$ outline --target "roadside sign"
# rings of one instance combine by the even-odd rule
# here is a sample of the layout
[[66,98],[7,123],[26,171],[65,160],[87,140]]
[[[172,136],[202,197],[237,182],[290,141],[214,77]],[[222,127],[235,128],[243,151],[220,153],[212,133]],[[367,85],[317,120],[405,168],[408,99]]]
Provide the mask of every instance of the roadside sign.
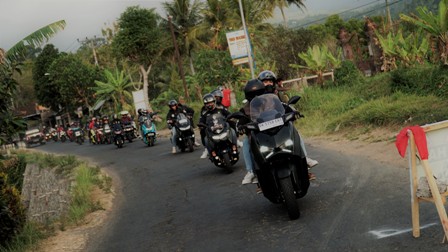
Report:
[[232,32],[226,33],[227,40],[233,64],[237,65],[250,62],[249,61],[247,48],[246,35],[244,31],[245,30],[240,30]]

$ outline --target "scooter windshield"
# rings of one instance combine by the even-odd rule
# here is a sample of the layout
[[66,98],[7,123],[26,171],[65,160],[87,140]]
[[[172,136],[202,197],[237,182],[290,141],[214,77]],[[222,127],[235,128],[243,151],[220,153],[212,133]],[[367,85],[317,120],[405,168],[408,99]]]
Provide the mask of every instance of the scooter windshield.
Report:
[[181,113],[180,112],[177,116],[177,123],[179,127],[184,127],[189,126],[190,123],[189,120],[185,114]]
[[261,131],[276,127],[284,124],[282,116],[286,113],[283,105],[276,94],[264,94],[264,95],[258,96],[253,99],[250,104],[250,117],[253,122],[257,122],[260,130]]
[[207,128],[207,129],[211,132],[215,134],[219,134],[226,129],[226,120],[223,114],[219,112],[217,112],[207,117],[207,122],[206,120]]
[[148,128],[152,126],[152,121],[150,117],[145,117],[147,116],[143,117],[143,121],[146,127]]

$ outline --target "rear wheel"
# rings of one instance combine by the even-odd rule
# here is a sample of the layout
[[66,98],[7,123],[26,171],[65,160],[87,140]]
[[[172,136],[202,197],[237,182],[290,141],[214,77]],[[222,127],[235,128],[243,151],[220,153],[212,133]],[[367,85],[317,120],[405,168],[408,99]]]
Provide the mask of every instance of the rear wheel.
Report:
[[294,190],[291,179],[290,177],[285,177],[287,178],[280,179],[280,184],[283,195],[288,212],[289,217],[292,221],[300,217],[300,212],[297,200],[294,194]]

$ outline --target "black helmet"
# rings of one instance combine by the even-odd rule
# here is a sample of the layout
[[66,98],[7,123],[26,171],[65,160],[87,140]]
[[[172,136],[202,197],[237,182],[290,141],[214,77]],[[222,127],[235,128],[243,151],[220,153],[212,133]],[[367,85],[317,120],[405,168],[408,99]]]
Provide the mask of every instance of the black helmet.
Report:
[[244,89],[245,97],[248,101],[250,101],[255,97],[261,95],[265,93],[265,87],[263,83],[258,79],[252,79],[247,82]]
[[143,109],[141,108],[140,108],[137,110],[138,114],[138,115],[142,115],[142,113]]
[[275,74],[272,71],[268,70],[264,70],[266,71],[262,71],[258,76],[258,78],[260,81],[271,80],[274,82],[275,85],[277,79]]
[[214,96],[211,94],[206,94],[205,96],[204,94],[203,100],[204,106],[205,106],[207,110],[212,110],[214,109],[216,104],[216,100]]
[[169,108],[170,107],[179,105],[178,104],[177,101],[173,99],[174,100],[170,100],[168,103]]

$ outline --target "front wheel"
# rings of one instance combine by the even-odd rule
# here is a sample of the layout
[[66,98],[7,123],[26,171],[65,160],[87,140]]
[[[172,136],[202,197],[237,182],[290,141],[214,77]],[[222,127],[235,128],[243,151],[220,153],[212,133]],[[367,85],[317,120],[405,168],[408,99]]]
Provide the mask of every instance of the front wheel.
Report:
[[150,145],[150,147],[154,145],[154,137],[149,137],[148,139],[147,137],[148,145],[149,147]]
[[191,137],[188,141],[189,152],[193,152],[194,150],[194,145],[193,140]]
[[225,153],[223,157],[223,161],[224,165],[223,163],[224,169],[225,169],[227,173],[232,173],[233,171],[231,162],[230,158],[229,153]]
[[300,216],[300,211],[297,200],[294,193],[294,190],[291,179],[290,177],[288,177],[280,179],[280,185],[288,212],[289,218],[292,220],[298,219]]

